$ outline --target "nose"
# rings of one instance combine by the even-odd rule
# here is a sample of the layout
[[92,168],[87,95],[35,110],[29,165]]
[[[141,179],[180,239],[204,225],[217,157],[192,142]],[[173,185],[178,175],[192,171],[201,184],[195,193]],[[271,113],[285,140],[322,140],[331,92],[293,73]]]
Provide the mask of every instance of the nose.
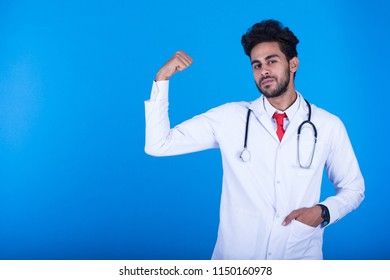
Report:
[[269,70],[265,67],[264,67],[261,69],[261,73],[260,73],[263,78],[264,78],[268,76],[269,76]]

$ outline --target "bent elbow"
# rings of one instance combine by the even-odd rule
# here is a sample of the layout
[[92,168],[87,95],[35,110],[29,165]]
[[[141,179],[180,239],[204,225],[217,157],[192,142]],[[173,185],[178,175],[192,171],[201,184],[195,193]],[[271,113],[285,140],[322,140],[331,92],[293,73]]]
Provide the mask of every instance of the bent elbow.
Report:
[[160,157],[164,156],[164,152],[163,154],[162,149],[157,148],[154,146],[149,145],[145,145],[144,149],[145,153],[151,156],[158,157]]
[[158,137],[151,137],[147,135],[146,137],[144,149],[145,153],[151,156],[160,157],[164,156],[168,156],[170,155],[169,151],[171,146],[170,139],[170,137],[164,137],[166,136]]
[[158,156],[158,154],[155,149],[153,149],[150,147],[145,145],[144,150],[147,155],[154,156]]

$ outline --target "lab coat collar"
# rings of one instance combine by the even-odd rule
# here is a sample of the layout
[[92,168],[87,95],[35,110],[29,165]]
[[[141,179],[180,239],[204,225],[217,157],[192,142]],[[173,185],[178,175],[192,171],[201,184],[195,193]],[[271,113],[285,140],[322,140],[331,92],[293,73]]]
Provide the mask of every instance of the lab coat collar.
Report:
[[253,114],[260,123],[273,138],[277,141],[279,141],[279,139],[278,139],[271,120],[268,116],[268,115],[264,107],[263,102],[264,96],[260,96],[259,98],[252,102],[251,103],[248,108],[249,109],[253,112]]
[[[248,108],[252,111],[256,118],[275,140],[275,141],[279,142],[276,132],[271,120],[268,115],[264,107],[264,96],[262,95],[257,99],[252,102],[251,103]],[[303,121],[307,119],[308,109],[305,101],[302,95],[297,91],[299,102],[299,106],[297,111],[289,121],[291,121],[284,135],[281,143],[285,142],[291,137],[296,137],[297,130],[299,126]]]

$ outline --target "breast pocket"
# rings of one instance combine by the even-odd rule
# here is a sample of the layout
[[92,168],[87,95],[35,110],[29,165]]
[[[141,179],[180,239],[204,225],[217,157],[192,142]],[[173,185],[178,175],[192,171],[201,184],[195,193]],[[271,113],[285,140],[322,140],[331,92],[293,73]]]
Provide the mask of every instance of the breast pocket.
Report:
[[295,166],[297,170],[297,175],[301,176],[314,175],[312,174],[320,169],[322,170],[324,167],[326,159],[326,148],[324,144],[320,141],[315,142],[314,139],[309,140],[307,139],[303,139],[298,142],[297,147],[297,158]]

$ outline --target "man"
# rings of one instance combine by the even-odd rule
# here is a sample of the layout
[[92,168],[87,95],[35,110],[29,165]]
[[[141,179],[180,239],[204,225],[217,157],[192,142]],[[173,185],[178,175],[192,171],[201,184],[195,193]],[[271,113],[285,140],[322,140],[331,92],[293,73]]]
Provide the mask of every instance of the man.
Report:
[[[339,118],[307,102],[295,89],[294,78],[299,65],[296,48],[299,41],[293,33],[277,21],[267,20],[256,24],[243,35],[242,42],[245,52],[250,58],[255,82],[262,95],[253,102],[228,103],[184,122],[174,128],[170,128],[168,113],[168,81],[176,72],[184,70],[192,64],[192,58],[182,51],[177,52],[159,71],[153,84],[150,100],[145,102],[146,118],[146,153],[157,156],[178,155],[213,148],[221,148],[224,173],[220,212],[220,221],[217,240],[212,259],[322,259],[323,232],[325,227],[334,223],[359,206],[364,197],[364,181],[346,131]],[[324,165],[328,176],[335,188],[335,194],[320,202],[321,186]]]

